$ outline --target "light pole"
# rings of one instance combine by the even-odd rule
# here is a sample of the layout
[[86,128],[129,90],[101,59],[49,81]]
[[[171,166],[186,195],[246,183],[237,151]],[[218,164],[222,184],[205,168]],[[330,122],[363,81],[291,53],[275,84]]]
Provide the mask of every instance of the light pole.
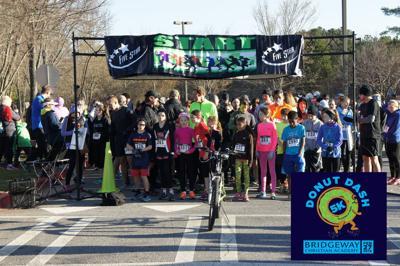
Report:
[[[342,35],[347,35],[347,0],[342,0]],[[343,67],[344,89],[344,93],[347,97],[348,95],[348,75],[347,56],[345,55],[344,54],[342,59],[343,61]],[[347,38],[343,38],[343,52],[347,52]]]
[[[185,25],[190,25],[193,23],[190,21],[174,21],[173,24],[176,25],[181,25],[182,29],[182,35],[186,34],[185,33]],[[187,80],[185,80],[185,102],[187,102],[188,98],[188,91],[187,84]]]

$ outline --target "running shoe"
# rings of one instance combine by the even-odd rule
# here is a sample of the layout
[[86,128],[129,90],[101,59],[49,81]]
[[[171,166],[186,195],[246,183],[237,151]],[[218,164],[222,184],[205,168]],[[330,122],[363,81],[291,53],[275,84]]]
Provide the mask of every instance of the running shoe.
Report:
[[162,194],[161,194],[159,199],[162,200],[167,200],[169,198],[166,192],[162,192]]
[[208,199],[208,192],[204,191],[201,195],[201,196],[200,200],[203,201],[207,201]]
[[250,201],[248,194],[246,194],[248,193],[244,194],[243,199],[243,201],[248,202]]
[[196,195],[194,191],[190,191],[189,194],[189,198],[192,200],[196,199]]
[[276,199],[276,195],[277,194],[273,193],[271,195],[271,200],[275,200]]
[[396,180],[396,178],[395,177],[391,177],[387,180],[387,184],[389,185],[393,185],[393,184]]
[[262,192],[260,198],[263,199],[267,199],[268,198],[266,192]]
[[184,192],[181,192],[179,198],[182,200],[186,200],[186,191],[182,191]]
[[168,200],[171,201],[175,201],[175,197],[174,193],[172,193],[170,192],[168,196]]
[[396,186],[400,185],[400,178],[396,178],[394,182],[393,181],[393,185],[397,185]]
[[142,199],[143,202],[147,202],[151,201],[151,196],[147,194],[145,195],[144,196]]
[[233,198],[233,201],[242,201],[243,200],[242,195],[240,192],[239,192],[235,193],[235,194]]
[[18,170],[18,168],[17,168],[11,164],[8,164],[6,168],[8,170]]

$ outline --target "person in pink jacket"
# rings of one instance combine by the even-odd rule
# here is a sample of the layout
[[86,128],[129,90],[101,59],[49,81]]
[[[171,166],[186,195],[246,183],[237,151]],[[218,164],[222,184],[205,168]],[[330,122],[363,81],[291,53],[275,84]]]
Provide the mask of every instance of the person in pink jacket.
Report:
[[194,200],[194,190],[196,178],[194,171],[194,161],[193,152],[195,151],[194,142],[194,131],[189,125],[189,114],[185,113],[181,113],[179,116],[179,121],[180,127],[177,128],[175,132],[175,153],[177,157],[176,161],[178,170],[177,175],[179,179],[181,191],[179,197],[182,201],[186,199],[186,187],[187,179],[189,179],[189,196]]
[[276,174],[275,167],[276,149],[278,141],[277,131],[275,125],[269,118],[270,116],[268,107],[262,107],[259,112],[260,123],[257,124],[256,129],[256,151],[260,166],[261,174],[261,192],[257,197],[264,199],[268,198],[266,194],[267,168],[267,163],[271,179],[271,191],[272,189],[271,199],[276,199],[275,191],[276,189]]

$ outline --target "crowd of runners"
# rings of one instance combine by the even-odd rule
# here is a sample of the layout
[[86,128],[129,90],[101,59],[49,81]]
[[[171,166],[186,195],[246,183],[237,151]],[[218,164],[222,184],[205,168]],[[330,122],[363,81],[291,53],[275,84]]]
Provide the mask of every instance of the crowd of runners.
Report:
[[[65,179],[67,189],[72,190],[71,184],[77,158],[81,167],[74,177],[82,175],[84,168],[90,169],[103,168],[106,143],[110,141],[115,174],[124,181],[124,189],[133,190],[136,199],[149,202],[156,194],[161,200],[196,199],[196,191],[201,200],[206,200],[208,193],[208,179],[213,164],[211,155],[215,152],[228,149],[234,154],[223,166],[223,170],[226,184],[233,186],[235,191],[234,200],[249,201],[248,191],[251,186],[259,187],[257,197],[276,199],[277,191],[290,191],[290,175],[295,172],[351,172],[380,172],[382,168],[382,156],[386,155],[389,161],[388,184],[400,185],[400,115],[399,104],[394,94],[384,98],[364,84],[358,90],[357,108],[353,111],[351,99],[343,94],[331,95],[312,92],[300,96],[290,91],[274,90],[264,90],[260,98],[251,99],[246,95],[232,99],[226,90],[217,95],[207,95],[203,87],[196,87],[191,101],[182,102],[178,90],[172,90],[166,98],[151,90],[147,91],[142,102],[134,103],[128,94],[111,95],[101,101],[97,100],[89,104],[82,100],[66,108],[61,97],[52,98],[53,90],[50,86],[45,86],[28,107],[24,120],[10,97],[2,96],[0,108],[0,162],[4,156],[5,168],[11,171],[17,169],[23,156],[28,160],[55,160],[60,153],[66,150],[69,166]],[[85,144],[78,157],[70,147],[71,140],[76,123],[79,128],[86,129]]]

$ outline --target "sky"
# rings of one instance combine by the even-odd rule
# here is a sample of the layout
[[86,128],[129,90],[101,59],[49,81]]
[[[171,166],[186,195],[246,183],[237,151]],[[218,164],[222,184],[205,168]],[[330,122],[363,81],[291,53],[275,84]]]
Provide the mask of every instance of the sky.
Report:
[[[109,9],[112,18],[109,35],[141,35],[158,33],[173,34],[178,34],[182,31],[180,26],[173,25],[173,20],[184,20],[190,21],[194,23],[185,27],[185,34],[258,34],[256,25],[252,16],[253,8],[260,0],[200,0],[196,1],[188,0],[110,0]],[[366,35],[377,36],[389,26],[400,25],[400,18],[384,16],[380,7],[393,7],[400,6],[400,1],[394,0],[347,0],[348,28],[355,31],[360,38]],[[307,28],[312,28],[320,26],[324,28],[341,28],[341,6],[342,0],[311,0],[317,9],[316,20]],[[272,10],[278,10],[280,0],[270,0]]]

